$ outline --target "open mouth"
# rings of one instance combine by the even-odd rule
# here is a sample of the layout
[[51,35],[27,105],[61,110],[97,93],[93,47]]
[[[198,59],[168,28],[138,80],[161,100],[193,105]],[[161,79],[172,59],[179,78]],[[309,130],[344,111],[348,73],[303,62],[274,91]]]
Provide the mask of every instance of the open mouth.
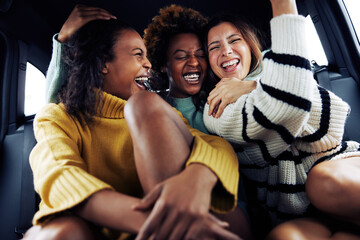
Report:
[[240,60],[238,59],[234,59],[229,61],[228,61],[221,64],[221,67],[226,70],[228,69],[232,69],[236,67],[239,64]]
[[183,75],[183,78],[188,82],[195,82],[199,81],[200,75],[200,73],[198,72],[194,72],[190,73],[187,73]]
[[148,80],[149,82],[149,77],[145,76],[140,76],[142,77],[137,77],[135,78],[135,82],[140,86],[142,86],[146,88],[147,90],[150,86],[149,84]]

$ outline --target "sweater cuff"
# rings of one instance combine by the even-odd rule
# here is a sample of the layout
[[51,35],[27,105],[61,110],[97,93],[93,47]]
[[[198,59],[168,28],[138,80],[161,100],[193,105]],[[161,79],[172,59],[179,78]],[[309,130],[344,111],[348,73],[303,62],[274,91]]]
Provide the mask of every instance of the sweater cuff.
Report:
[[281,53],[286,54],[297,55],[308,59],[308,54],[306,46],[306,39],[305,18],[301,15],[284,14],[274,18],[270,20],[271,32],[272,51],[276,53]]
[[[207,135],[207,137],[214,138],[211,145],[205,140],[198,136],[195,136],[193,145],[193,149],[186,165],[187,166],[193,163],[198,163],[206,166],[216,175],[219,180],[212,191],[211,207],[215,212],[224,213],[231,211],[236,206],[238,185],[239,177],[237,157],[230,144],[223,139],[215,136]],[[219,151],[220,147],[223,151]]]
[[39,193],[42,197],[40,205],[42,210],[36,213],[33,220],[33,224],[38,224],[45,219],[44,217],[70,209],[82,202],[98,191],[105,189],[112,189],[112,187],[81,169],[79,168],[72,167],[67,169],[57,169],[52,173],[50,173],[52,178],[56,178],[56,180],[46,183],[39,189]]
[[53,57],[51,57],[55,60],[55,64],[58,66],[59,64],[60,66],[61,54],[63,47],[63,43],[62,43],[57,40],[58,36],[58,33],[53,36]]
[[53,51],[51,59],[46,76],[46,101],[49,103],[57,103],[57,95],[63,85],[66,83],[67,79],[67,70],[65,64],[64,64],[61,56],[63,49],[64,44],[58,41],[57,38],[58,34],[53,35]]

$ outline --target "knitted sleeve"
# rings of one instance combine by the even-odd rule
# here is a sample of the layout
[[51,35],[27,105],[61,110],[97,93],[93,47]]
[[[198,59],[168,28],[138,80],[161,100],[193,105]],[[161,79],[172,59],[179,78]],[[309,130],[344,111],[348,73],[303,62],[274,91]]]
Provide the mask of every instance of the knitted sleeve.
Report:
[[217,134],[232,142],[243,144],[251,142],[262,145],[260,142],[271,142],[270,155],[275,156],[286,149],[302,131],[304,126],[309,119],[312,99],[314,93],[313,89],[317,87],[311,71],[310,64],[307,58],[304,33],[305,31],[305,17],[294,15],[282,15],[272,19],[270,23],[271,27],[272,46],[272,50],[266,53],[263,60],[263,77],[259,82],[256,89],[250,93],[242,96],[234,103],[227,106],[224,111],[221,117],[217,119],[207,115],[208,105],[205,106],[204,115],[204,122],[209,131]]
[[64,84],[66,83],[68,70],[66,65],[62,59],[61,54],[63,46],[63,44],[58,41],[57,38],[58,34],[53,35],[53,51],[51,60],[47,71],[46,78],[47,83],[46,84],[46,101],[50,103],[56,103],[58,102],[57,95]]
[[177,111],[187,125],[194,138],[192,151],[186,165],[187,166],[193,163],[199,163],[208,167],[218,178],[218,182],[212,191],[211,206],[212,210],[222,213],[228,212],[236,206],[239,176],[237,157],[231,145],[224,139],[220,137],[206,134],[196,129],[190,127],[186,119]]
[[30,155],[30,163],[33,173],[35,190],[41,196],[40,210],[36,214],[33,221],[35,225],[45,216],[71,208],[80,203],[97,191],[104,189],[112,188],[111,186],[88,173],[86,164],[81,155],[82,144],[78,126],[66,112],[59,105],[53,104],[47,104],[44,109],[37,114],[34,123],[34,132],[37,143]]

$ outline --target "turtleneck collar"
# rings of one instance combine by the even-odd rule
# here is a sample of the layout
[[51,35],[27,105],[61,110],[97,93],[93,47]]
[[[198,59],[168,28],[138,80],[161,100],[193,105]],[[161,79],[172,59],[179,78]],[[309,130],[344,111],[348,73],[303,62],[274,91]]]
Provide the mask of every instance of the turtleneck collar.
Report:
[[124,118],[124,108],[126,101],[113,95],[103,92],[103,105],[100,115],[101,113],[101,117],[108,118],[116,119],[119,118]]

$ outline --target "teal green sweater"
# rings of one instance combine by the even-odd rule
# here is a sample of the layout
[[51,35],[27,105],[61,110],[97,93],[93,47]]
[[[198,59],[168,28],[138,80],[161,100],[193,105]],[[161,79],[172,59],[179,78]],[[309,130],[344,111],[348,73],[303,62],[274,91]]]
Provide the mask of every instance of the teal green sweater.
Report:
[[172,106],[182,113],[182,114],[188,121],[190,126],[203,132],[204,133],[209,134],[209,133],[206,128],[203,121],[203,111],[201,110],[197,110],[193,102],[192,97],[182,98],[177,98],[171,97],[171,99],[169,102]]
[[47,80],[46,85],[46,101],[49,103],[58,103],[57,95],[62,87],[62,86],[66,84],[68,71],[67,67],[64,61],[62,61],[61,57],[61,53],[63,48],[63,44],[58,41],[57,42],[57,38],[58,34],[55,34],[53,38],[53,51],[51,60],[48,69],[46,77]]

